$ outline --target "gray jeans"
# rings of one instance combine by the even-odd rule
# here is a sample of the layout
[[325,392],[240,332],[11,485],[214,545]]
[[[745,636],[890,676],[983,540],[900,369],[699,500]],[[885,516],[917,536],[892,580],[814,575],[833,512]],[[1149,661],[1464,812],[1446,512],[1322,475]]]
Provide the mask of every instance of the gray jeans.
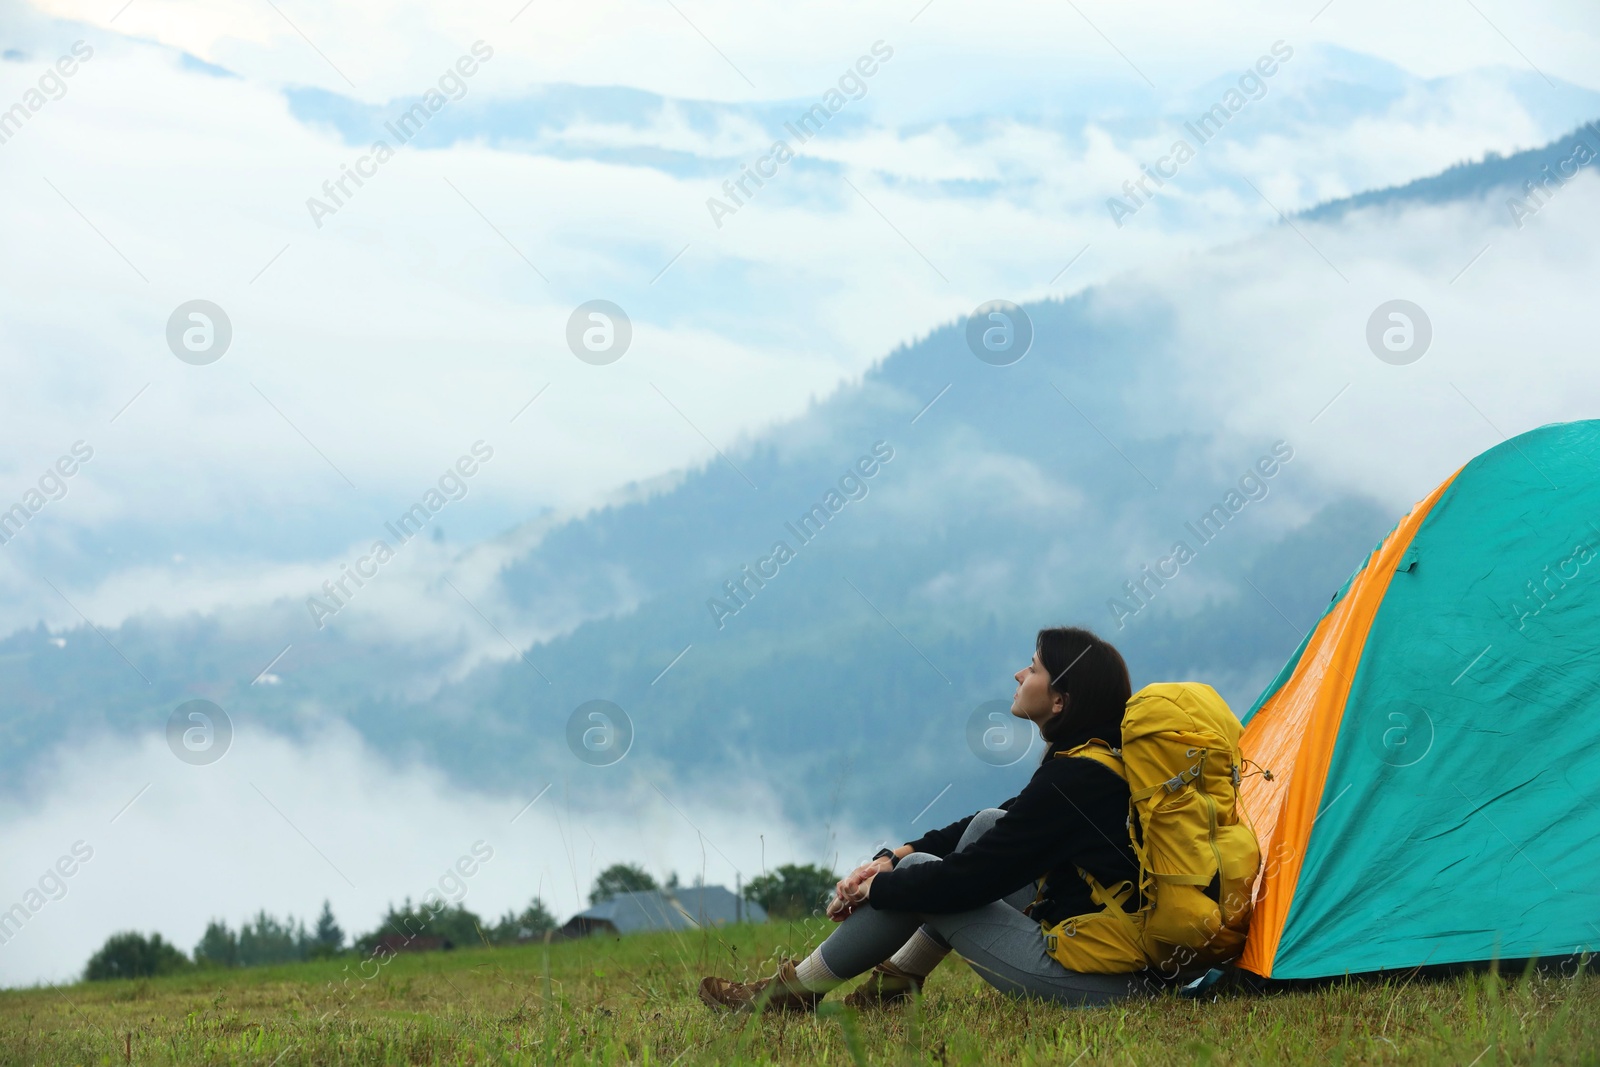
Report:
[[[889,958],[921,927],[932,939],[952,947],[987,983],[1012,996],[1039,998],[1073,1006],[1104,1004],[1149,991],[1149,985],[1136,974],[1088,974],[1071,971],[1047,954],[1040,924],[1020,911],[1034,898],[1034,887],[1028,884],[1000,900],[961,913],[925,914],[879,910],[868,905],[852,913],[819,947],[824,961],[835,976],[848,980]],[[957,846],[960,851],[985,832],[1006,812],[988,808],[974,815]],[[899,861],[899,865],[942,862],[939,857],[913,852]]]

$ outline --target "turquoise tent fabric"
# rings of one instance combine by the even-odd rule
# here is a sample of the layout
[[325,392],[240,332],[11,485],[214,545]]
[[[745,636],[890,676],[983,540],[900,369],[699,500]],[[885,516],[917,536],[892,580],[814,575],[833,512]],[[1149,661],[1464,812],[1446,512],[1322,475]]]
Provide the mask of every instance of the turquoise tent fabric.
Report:
[[[1548,956],[1600,949],[1600,459],[1600,420],[1546,425],[1491,448],[1464,466],[1421,524],[1395,572],[1361,651],[1302,866],[1273,965],[1273,978],[1313,977],[1435,964]],[[1245,719],[1287,680],[1307,645],[1303,643]]]

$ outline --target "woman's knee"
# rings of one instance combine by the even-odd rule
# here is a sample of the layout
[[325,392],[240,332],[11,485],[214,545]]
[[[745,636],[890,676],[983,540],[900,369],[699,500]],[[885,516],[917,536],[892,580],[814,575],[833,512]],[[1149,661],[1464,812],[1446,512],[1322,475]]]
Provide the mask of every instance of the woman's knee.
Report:
[[984,834],[1006,813],[1002,808],[988,808],[975,813],[964,830],[958,847],[962,847]]
[[931,854],[918,852],[913,852],[901,858],[895,863],[896,869],[908,865],[916,865],[929,862],[938,862],[940,858]]

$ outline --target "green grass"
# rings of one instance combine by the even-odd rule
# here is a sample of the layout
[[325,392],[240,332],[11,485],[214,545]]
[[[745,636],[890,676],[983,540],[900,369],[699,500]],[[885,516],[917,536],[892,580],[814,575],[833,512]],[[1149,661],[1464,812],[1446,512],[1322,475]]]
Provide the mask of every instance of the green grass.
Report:
[[1327,1067],[1349,1064],[1600,1064],[1600,978],[1480,974],[1433,981],[1350,982],[1265,997],[1231,992],[1201,1003],[1170,996],[1111,1008],[1071,1009],[1004,999],[953,956],[935,974],[920,1005],[861,1016],[832,1004],[819,1015],[720,1016],[700,1005],[694,989],[703,973],[745,978],[769,974],[778,954],[802,955],[832,927],[824,919],[810,922],[396,957],[363,980],[355,958],[241,971],[198,971],[162,978],[0,992],[0,1062],[7,1064],[331,1064],[728,1063],[862,1063],[1241,1064],[1314,1063]]

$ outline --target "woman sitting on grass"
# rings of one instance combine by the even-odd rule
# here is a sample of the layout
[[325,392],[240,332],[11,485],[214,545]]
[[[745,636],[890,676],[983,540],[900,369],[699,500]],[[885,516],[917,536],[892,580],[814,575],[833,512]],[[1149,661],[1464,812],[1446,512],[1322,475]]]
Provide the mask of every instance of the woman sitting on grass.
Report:
[[[1114,647],[1083,628],[1052,628],[1039,631],[1031,663],[1017,673],[1011,714],[1035,723],[1047,745],[1041,765],[1017,796],[878,856],[840,881],[828,914],[841,925],[803,961],[783,960],[775,976],[747,984],[707,976],[700,985],[700,998],[713,1008],[811,1010],[827,992],[871,968],[873,974],[844,1001],[855,1007],[877,1006],[911,997],[952,947],[990,984],[1006,993],[1077,1005],[1102,1003],[1136,993],[1147,956],[1137,942],[1139,864],[1128,839],[1129,786],[1118,774],[1090,758],[1063,758],[1093,737],[1120,746],[1120,724],[1132,690],[1126,665]],[[1094,901],[1080,868],[1111,892],[1130,915],[1115,917]]]

